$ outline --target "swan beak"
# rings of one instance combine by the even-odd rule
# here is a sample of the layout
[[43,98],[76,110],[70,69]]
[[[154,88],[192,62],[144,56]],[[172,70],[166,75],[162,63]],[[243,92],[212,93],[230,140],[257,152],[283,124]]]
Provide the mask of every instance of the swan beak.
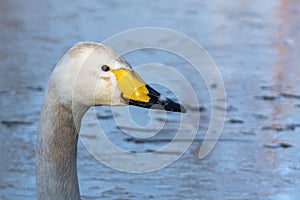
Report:
[[155,109],[160,109],[168,111],[185,113],[186,109],[181,105],[168,98],[165,97],[145,83],[141,77],[135,72],[124,69],[118,69],[114,70],[110,70],[115,74],[117,80],[119,89],[121,93],[121,97],[127,104],[136,106],[141,107]]

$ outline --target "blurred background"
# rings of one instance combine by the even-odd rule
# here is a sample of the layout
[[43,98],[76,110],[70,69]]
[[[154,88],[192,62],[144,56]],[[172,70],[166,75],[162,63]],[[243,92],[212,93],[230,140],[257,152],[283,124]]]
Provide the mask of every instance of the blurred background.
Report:
[[[83,145],[79,141],[78,170],[82,199],[183,199],[276,199],[297,200],[300,195],[300,73],[299,61],[300,49],[300,2],[296,0],[282,0],[264,1],[252,0],[230,1],[205,0],[175,1],[135,1],[99,0],[77,1],[34,1],[0,0],[0,122],[0,199],[35,199],[35,151],[38,121],[44,92],[51,73],[55,65],[65,52],[69,48],[76,42],[88,40],[100,42],[115,34],[130,29],[150,26],[168,28],[184,33],[194,39],[206,49],[218,66],[225,84],[227,97],[227,116],[222,136],[212,153],[200,161],[197,156],[210,116],[210,102],[206,87],[203,82],[193,78],[193,73],[185,72],[185,77],[190,80],[201,103],[199,110],[203,119],[200,125],[197,139],[181,158],[171,165],[159,171],[143,174],[131,174],[119,172],[106,167],[90,155]],[[115,126],[112,114],[108,107],[98,109],[100,121],[112,125],[107,131],[112,133],[111,139],[129,149],[147,151],[165,145],[164,141],[160,141],[142,144],[129,139]],[[178,70],[189,69],[189,64],[176,56],[157,51],[142,51],[125,56],[133,67],[144,63],[155,62],[171,66]],[[148,113],[144,110],[134,110],[137,120]],[[167,125],[163,136],[172,139],[171,127]],[[170,116],[170,121],[177,122],[178,116]]]

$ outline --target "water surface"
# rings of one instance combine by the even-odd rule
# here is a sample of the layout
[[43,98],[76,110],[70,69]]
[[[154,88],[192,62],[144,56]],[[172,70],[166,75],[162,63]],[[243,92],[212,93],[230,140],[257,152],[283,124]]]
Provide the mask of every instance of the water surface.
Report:
[[[35,199],[35,152],[37,127],[43,94],[47,85],[47,81],[56,63],[68,48],[77,42],[85,40],[102,41],[113,34],[133,28],[148,26],[156,26],[169,28],[185,33],[203,45],[210,54],[220,69],[225,84],[227,96],[227,116],[222,136],[212,153],[204,159],[198,159],[198,153],[210,116],[210,104],[207,88],[201,78],[194,78],[194,74],[190,66],[187,62],[173,55],[158,51],[139,51],[125,56],[133,66],[151,62],[166,64],[182,71],[191,82],[201,103],[206,109],[202,114],[197,139],[178,161],[159,171],[142,174],[130,174],[116,171],[105,166],[92,157],[79,141],[78,169],[81,192],[83,199],[140,199],[148,198],[159,199],[281,199],[295,200],[300,196],[300,139],[299,135],[300,113],[300,92],[299,44],[300,30],[299,24],[300,10],[299,0],[276,0],[267,2],[246,0],[238,2],[206,1],[167,1],[159,2],[139,1],[139,5],[134,1],[65,1],[60,3],[52,1],[29,1],[2,0],[0,8],[0,60],[0,95],[0,140],[1,144],[0,159],[0,199]],[[109,107],[97,108],[101,124],[110,133],[109,138],[116,144],[127,150],[144,152],[159,148],[168,142],[135,143],[116,126]],[[169,124],[159,136],[170,139],[174,136],[172,131],[179,118],[175,113],[169,117]],[[144,126],[148,123],[148,111],[132,108],[136,123]],[[196,125],[187,123],[187,127]],[[162,87],[163,92],[169,92]]]

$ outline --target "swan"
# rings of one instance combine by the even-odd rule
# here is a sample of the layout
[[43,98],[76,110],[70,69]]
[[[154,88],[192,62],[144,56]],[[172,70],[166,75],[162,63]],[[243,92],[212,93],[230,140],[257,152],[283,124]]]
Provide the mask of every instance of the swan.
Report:
[[145,83],[141,77],[134,71],[124,58],[117,54],[112,48],[108,47],[103,44],[94,42],[79,42],[69,49],[56,65],[50,78],[45,94],[38,129],[37,150],[36,179],[37,199],[80,199],[80,194],[77,173],[77,144],[81,120],[86,111],[92,106],[109,105],[113,106],[128,105],[132,105],[146,108],[163,109],[167,111],[180,112],[186,112],[185,108],[181,105],[165,97]]

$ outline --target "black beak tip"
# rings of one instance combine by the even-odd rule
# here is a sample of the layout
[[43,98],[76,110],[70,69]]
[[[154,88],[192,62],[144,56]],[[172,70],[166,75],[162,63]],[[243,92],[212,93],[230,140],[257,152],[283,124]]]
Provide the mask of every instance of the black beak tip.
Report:
[[162,101],[160,105],[162,105],[163,109],[167,111],[176,112],[186,113],[187,112],[186,108],[182,105],[178,103],[177,103],[172,100],[168,98],[167,99],[166,101],[162,103]]

